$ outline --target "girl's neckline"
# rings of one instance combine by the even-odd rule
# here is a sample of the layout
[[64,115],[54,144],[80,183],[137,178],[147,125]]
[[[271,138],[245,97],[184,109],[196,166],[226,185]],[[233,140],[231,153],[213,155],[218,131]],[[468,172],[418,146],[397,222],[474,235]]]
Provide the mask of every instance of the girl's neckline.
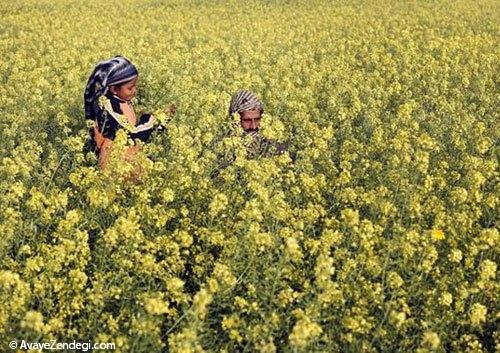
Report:
[[130,101],[128,101],[124,100],[117,96],[113,94],[111,96],[119,101],[119,102],[124,103],[129,103],[130,105]]

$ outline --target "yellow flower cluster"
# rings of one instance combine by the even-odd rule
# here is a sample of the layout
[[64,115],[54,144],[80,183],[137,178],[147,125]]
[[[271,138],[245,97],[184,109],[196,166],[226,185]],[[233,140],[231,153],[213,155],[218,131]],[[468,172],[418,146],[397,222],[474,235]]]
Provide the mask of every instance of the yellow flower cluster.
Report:
[[[121,0],[116,3],[64,0],[2,1],[0,28],[0,111],[2,115],[0,165],[0,352],[10,340],[44,341],[77,339],[116,343],[116,352],[491,352],[500,350],[498,327],[499,197],[499,185],[498,4],[493,0],[392,1],[172,0],[155,1]],[[95,63],[118,54],[128,57],[139,69],[138,91],[133,103],[136,112],[151,111],[167,129],[155,132],[134,159],[125,161],[120,156],[132,145],[124,130],[115,138],[107,170],[98,170],[96,156],[83,150],[90,125],[84,119],[82,92]],[[239,137],[238,115],[226,116],[232,93],[239,89],[254,90],[265,105],[260,134],[287,147],[283,154],[248,157],[253,139]],[[177,109],[173,117],[167,113],[173,103]]]

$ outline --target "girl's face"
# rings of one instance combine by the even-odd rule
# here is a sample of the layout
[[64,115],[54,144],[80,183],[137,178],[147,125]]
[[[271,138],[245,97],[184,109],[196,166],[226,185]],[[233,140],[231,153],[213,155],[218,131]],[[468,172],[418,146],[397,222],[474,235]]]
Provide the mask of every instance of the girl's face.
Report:
[[110,89],[111,93],[123,100],[128,101],[135,97],[137,90],[137,85],[138,77],[137,77],[132,80],[123,84],[119,87],[115,86],[110,86]]

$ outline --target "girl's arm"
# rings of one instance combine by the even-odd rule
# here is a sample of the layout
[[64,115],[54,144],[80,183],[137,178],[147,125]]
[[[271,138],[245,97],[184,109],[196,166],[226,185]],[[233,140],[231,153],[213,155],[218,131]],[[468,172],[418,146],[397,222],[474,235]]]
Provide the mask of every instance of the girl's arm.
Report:
[[104,170],[107,166],[109,161],[112,144],[112,140],[108,139],[109,138],[104,138],[100,149],[98,163],[99,161],[99,167]]

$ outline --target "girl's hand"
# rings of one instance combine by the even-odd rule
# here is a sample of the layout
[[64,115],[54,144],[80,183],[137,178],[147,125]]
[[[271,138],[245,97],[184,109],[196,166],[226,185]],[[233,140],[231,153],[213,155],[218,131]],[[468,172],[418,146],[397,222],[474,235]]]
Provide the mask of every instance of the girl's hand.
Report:
[[165,113],[170,116],[174,116],[176,112],[176,105],[173,103],[172,103],[165,108]]
[[160,126],[158,130],[162,130],[166,129],[167,126],[175,114],[176,112],[176,107],[174,103],[168,105],[163,109],[158,110],[154,112],[154,113],[156,117],[157,124]]

